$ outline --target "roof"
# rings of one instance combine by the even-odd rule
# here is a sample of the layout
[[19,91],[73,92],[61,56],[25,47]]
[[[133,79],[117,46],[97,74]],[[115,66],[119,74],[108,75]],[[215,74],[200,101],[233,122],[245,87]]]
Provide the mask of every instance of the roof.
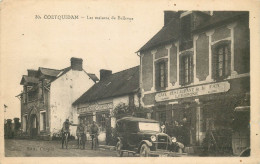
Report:
[[72,104],[74,105],[82,103],[92,102],[97,100],[101,100],[107,98],[115,97],[125,95],[132,93],[136,93],[138,91],[139,87],[139,66],[137,66],[132,68],[115,73],[106,78],[106,79],[102,80],[95,84],[81,96]]
[[212,16],[210,16],[208,20],[203,22],[202,24],[197,27],[193,30],[193,33],[199,32],[203,30],[205,30],[212,27],[212,26],[216,26],[221,25],[225,22],[228,22],[233,21],[240,18],[244,16],[249,16],[249,12],[247,11],[214,11]]
[[116,121],[118,122],[125,121],[140,122],[145,122],[158,123],[158,121],[150,119],[143,118],[133,117],[124,117]]
[[177,19],[173,19],[166,25],[156,34],[142,47],[137,51],[139,52],[153,48],[154,46],[158,46],[171,41],[175,40],[179,38],[179,20]]
[[[178,39],[180,36],[180,20],[175,18],[171,18],[173,19],[167,24],[156,34],[143,46],[136,52],[139,52],[151,49],[156,46],[159,46],[173,41]],[[243,16],[248,16],[249,12],[247,11],[214,11],[213,15],[208,17],[208,20],[203,22],[202,24],[195,28],[192,32],[195,33],[205,30],[214,26],[222,25],[225,22],[229,22],[240,18]]]
[[25,82],[28,83],[38,83],[39,81],[39,79],[34,77],[30,77],[26,75],[23,75],[20,83],[22,86]]
[[39,70],[43,75],[55,77],[63,70],[59,70],[47,68],[39,67]]

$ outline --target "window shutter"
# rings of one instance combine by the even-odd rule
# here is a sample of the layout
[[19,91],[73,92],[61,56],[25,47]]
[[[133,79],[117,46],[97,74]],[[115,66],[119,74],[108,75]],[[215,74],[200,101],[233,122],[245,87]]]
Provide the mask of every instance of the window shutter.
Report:
[[227,72],[228,70],[228,75],[231,75],[231,46],[232,45],[228,44],[228,68]]
[[158,89],[159,87],[160,78],[159,80],[160,77],[159,64],[160,63],[156,63],[155,66],[155,88]]
[[190,58],[191,62],[190,60],[191,67],[190,65],[191,68],[190,72],[191,70],[191,76],[190,74],[191,78],[190,80],[192,80],[190,82],[192,83],[194,80],[194,68],[193,61],[193,57],[191,54]]
[[179,84],[182,85],[183,85],[183,72],[184,74],[183,69],[183,59],[181,56],[180,58],[179,61],[180,59],[179,64]]
[[164,80],[164,84],[166,84],[163,86],[168,87],[168,77],[169,79],[168,74],[168,70],[169,72],[168,67],[168,62],[166,61],[165,60],[164,65],[165,69],[164,67],[165,73],[164,78],[165,76]]
[[216,79],[217,77],[217,57],[216,50],[214,49],[212,49],[212,79]]

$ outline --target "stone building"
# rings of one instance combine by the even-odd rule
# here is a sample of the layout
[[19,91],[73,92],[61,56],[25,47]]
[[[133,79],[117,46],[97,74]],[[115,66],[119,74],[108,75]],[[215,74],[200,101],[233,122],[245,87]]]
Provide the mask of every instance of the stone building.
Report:
[[[100,70],[100,81],[94,85],[81,96],[73,103],[74,108],[77,113],[80,120],[84,120],[88,124],[92,123],[92,121],[96,121],[96,122],[100,128],[100,133],[99,137],[100,141],[105,140],[106,126],[115,127],[115,118],[111,116],[112,111],[120,104],[124,104],[128,106],[140,106],[140,97],[138,96],[139,90],[139,66],[131,68],[112,74],[112,71],[108,70],[103,70],[105,69]],[[106,120],[109,119],[109,121]]]
[[[50,138],[54,133],[57,133],[61,130],[63,122],[67,119],[74,123],[78,123],[78,119],[75,115],[74,111],[72,107],[72,103],[86,90],[96,83],[95,82],[99,79],[93,74],[87,73],[82,66],[82,59],[78,58],[71,58],[71,65],[68,67],[61,70],[39,67],[39,70],[34,70],[28,69],[28,75],[23,75],[20,84],[23,85],[23,92],[19,94],[21,102],[21,119],[22,129],[24,133],[33,138],[38,137]],[[75,135],[76,127],[72,128],[72,135]]]
[[[208,12],[194,11],[164,11],[164,25],[160,31],[156,34],[142,47],[137,51],[141,61],[140,70],[140,86],[142,93],[141,100],[143,106],[152,109],[152,118],[160,121],[166,124],[185,124],[188,129],[186,134],[188,137],[186,145],[197,146],[201,145],[208,130],[226,130],[230,132],[232,119],[232,113],[236,107],[243,106],[250,106],[250,63],[249,12],[225,11]],[[230,135],[226,134],[227,139],[230,139]],[[249,133],[245,135],[249,136]]]

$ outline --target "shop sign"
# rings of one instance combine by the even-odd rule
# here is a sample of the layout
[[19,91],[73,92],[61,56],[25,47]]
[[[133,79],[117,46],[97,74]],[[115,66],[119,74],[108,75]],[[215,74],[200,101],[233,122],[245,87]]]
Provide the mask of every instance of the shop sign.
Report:
[[224,92],[227,92],[230,88],[230,83],[228,82],[218,82],[220,83],[215,83],[203,85],[179,89],[163,92],[158,93],[155,95],[155,99],[157,102],[171,100],[177,99],[190,97],[197,96],[212,94]]
[[108,110],[108,111],[113,108],[113,103],[99,104],[95,103],[97,104],[88,105],[90,106],[78,108],[78,113],[85,113],[90,112],[103,111]]

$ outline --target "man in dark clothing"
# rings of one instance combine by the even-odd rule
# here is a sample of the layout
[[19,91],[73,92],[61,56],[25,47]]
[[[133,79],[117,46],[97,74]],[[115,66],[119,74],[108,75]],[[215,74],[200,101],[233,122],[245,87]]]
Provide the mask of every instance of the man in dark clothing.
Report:
[[86,127],[83,122],[81,119],[79,126],[78,124],[76,132],[78,139],[78,149],[80,145],[82,145],[82,149],[85,149],[86,137],[86,131],[87,131]]
[[94,137],[96,137],[96,141],[97,145],[99,144],[98,139],[99,129],[96,123],[95,122],[94,120],[90,128],[90,133],[92,140],[92,150],[93,148],[93,143]]

